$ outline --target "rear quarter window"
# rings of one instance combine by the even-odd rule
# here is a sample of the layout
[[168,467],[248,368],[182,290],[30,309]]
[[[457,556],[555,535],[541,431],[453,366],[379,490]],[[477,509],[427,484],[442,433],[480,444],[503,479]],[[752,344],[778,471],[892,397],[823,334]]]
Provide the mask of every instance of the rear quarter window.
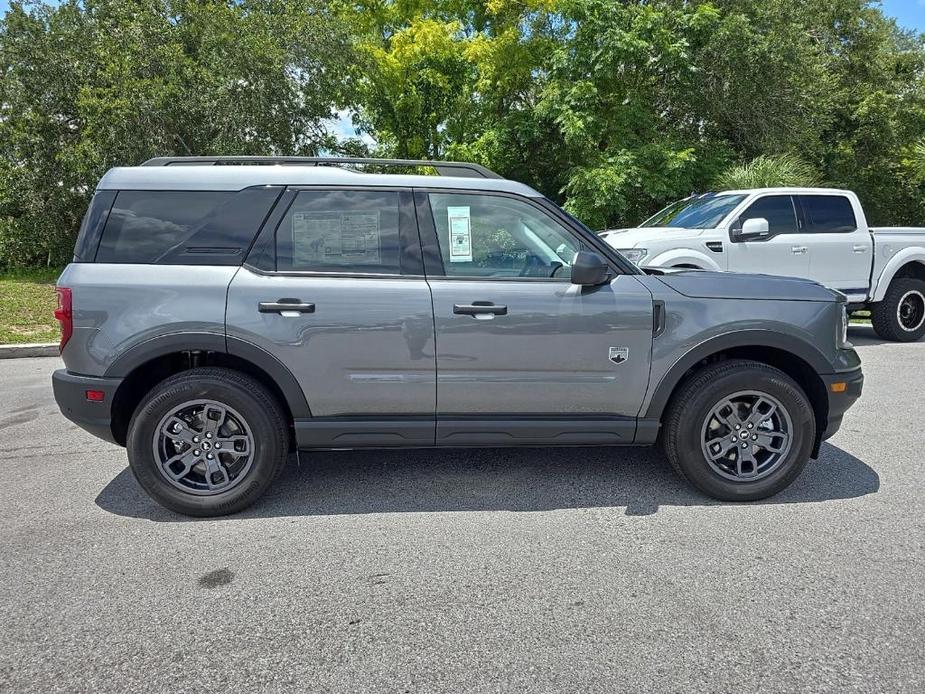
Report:
[[256,234],[281,191],[280,187],[259,187],[236,191],[119,191],[108,216],[96,256],[96,262],[109,263],[222,265],[240,265]]
[[74,250],[74,262],[92,261],[96,253],[100,240],[101,232],[105,225],[116,195],[116,191],[99,191],[94,194],[80,228]]

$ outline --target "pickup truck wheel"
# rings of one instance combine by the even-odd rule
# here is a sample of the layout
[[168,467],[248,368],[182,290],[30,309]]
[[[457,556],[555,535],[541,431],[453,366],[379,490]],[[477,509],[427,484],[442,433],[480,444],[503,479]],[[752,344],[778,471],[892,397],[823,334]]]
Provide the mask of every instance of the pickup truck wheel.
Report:
[[247,375],[229,369],[206,367],[185,371],[160,383],[141,402],[130,422],[127,439],[127,449],[130,466],[138,482],[161,505],[183,514],[193,516],[219,516],[237,512],[251,505],[260,497],[284,466],[288,450],[287,427],[279,405],[265,387]]
[[892,281],[882,301],[871,305],[871,321],[876,334],[887,341],[910,342],[920,339],[925,333],[925,281],[913,278],[899,278]]
[[707,367],[693,375],[672,398],[662,431],[662,444],[668,458],[675,470],[701,491],[714,498],[729,501],[751,501],[769,497],[789,486],[800,473],[809,459],[815,435],[815,418],[811,405],[802,389],[786,374],[768,365],[748,360],[730,360]]

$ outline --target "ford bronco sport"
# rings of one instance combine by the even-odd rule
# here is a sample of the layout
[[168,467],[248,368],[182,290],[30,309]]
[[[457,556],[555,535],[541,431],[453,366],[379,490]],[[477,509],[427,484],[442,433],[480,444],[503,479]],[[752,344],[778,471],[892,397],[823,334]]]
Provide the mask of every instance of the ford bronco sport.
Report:
[[[79,234],[73,260],[58,282],[63,368],[52,377],[56,399],[64,415],[94,435],[126,447],[131,468],[142,487],[163,506],[198,517],[234,513],[254,503],[277,476],[292,450],[410,447],[639,445],[660,442],[676,471],[704,493],[721,500],[744,501],[769,497],[788,486],[840,425],[844,412],[860,395],[863,380],[858,356],[846,341],[845,296],[809,280],[716,272],[640,270],[592,232],[533,189],[471,164],[389,160],[203,157],[154,159],[139,167],[112,169],[101,179]],[[437,176],[381,173],[429,165]]]

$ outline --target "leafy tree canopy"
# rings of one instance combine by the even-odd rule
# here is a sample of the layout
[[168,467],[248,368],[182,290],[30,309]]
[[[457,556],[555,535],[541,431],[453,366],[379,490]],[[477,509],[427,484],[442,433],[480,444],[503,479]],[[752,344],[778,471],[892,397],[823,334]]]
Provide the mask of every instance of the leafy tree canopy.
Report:
[[[0,26],[0,168],[0,264],[65,259],[91,187],[106,168],[168,153],[313,153],[319,151],[372,152],[383,156],[453,158],[476,161],[539,189],[594,227],[634,225],[668,201],[748,176],[769,183],[813,180],[858,191],[874,224],[925,224],[925,179],[921,144],[925,135],[925,42],[884,17],[876,1],[838,0],[816,3],[787,0],[239,0],[184,1],[70,0],[59,6],[14,6]],[[355,126],[376,144],[335,141],[329,119],[338,110],[351,114]]]
[[0,203],[0,264],[60,263],[68,258],[79,222],[96,181],[109,167],[136,164],[152,156],[176,154],[313,154],[335,143],[325,126],[336,104],[345,100],[351,45],[345,27],[331,16],[323,0],[243,0],[239,2],[199,2],[195,0],[152,0],[142,3],[125,0],[69,0],[58,6],[13,4],[0,25]]

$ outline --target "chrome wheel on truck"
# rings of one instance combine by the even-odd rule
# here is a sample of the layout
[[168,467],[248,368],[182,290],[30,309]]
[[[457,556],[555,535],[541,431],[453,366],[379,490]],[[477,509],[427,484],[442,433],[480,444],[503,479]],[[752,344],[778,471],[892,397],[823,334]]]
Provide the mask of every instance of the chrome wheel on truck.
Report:
[[887,341],[910,342],[920,339],[925,333],[925,282],[920,279],[907,277],[893,279],[882,301],[872,304],[871,309],[871,321],[876,334]]
[[901,328],[907,332],[916,332],[925,322],[925,295],[920,291],[916,289],[907,291],[900,299],[897,309],[897,319]]

